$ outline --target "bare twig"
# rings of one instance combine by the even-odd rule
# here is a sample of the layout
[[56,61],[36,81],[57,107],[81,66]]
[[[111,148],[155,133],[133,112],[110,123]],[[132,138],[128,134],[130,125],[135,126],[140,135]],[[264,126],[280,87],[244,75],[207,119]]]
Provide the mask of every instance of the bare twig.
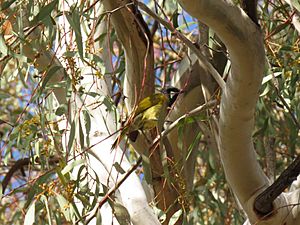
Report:
[[277,95],[281,101],[284,106],[285,106],[289,113],[293,121],[297,127],[299,130],[300,128],[300,124],[296,117],[295,116],[295,115],[285,100],[280,93],[279,90],[275,84],[273,84],[276,91]]
[[[198,107],[183,115],[170,124],[161,134],[162,137],[164,137],[168,134],[176,127],[180,120],[193,116],[203,111],[216,105],[217,104],[217,100],[212,100]],[[159,137],[158,137],[153,141],[155,142]]]

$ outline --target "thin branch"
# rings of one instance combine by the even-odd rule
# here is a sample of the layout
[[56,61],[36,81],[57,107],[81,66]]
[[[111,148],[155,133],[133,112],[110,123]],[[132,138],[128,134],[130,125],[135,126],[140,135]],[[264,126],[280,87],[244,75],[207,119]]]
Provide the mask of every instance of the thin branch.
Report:
[[296,117],[295,116],[295,115],[285,100],[280,93],[279,90],[275,84],[273,84],[276,91],[277,95],[281,101],[284,106],[285,106],[289,113],[292,119],[296,126],[297,126],[298,130],[300,129],[300,124]]
[[[193,116],[203,111],[216,105],[217,104],[217,100],[211,100],[206,103],[198,107],[183,115],[170,124],[161,134],[161,135],[159,136],[164,137],[167,135],[176,127],[180,120]],[[153,142],[159,141],[160,137],[157,137]]]
[[[109,190],[107,193],[100,202],[99,202],[97,207],[91,213],[84,216],[82,217],[84,218],[89,216],[89,217],[86,222],[87,224],[96,216],[98,211],[102,206],[115,192],[129,176],[132,172],[134,172],[141,163],[142,161],[142,157],[139,157],[137,161],[127,173],[121,179],[116,185],[116,186]],[[157,136],[150,147],[151,150],[163,136],[164,137],[169,133],[176,127],[180,120],[193,116],[204,110],[209,108],[215,105],[217,102],[216,100],[212,100],[194,109],[180,117],[176,120],[165,130],[160,134],[162,135]],[[76,221],[79,222],[80,220]]]
[[[111,188],[106,194],[93,211],[95,211],[88,214],[87,214],[81,218],[82,219],[88,216],[88,215],[92,215],[88,218],[87,217],[87,221],[85,221],[85,224],[89,224],[89,223],[97,214],[99,210],[103,205],[115,192],[124,182],[137,168],[142,162],[142,157],[140,156],[137,161],[131,168],[121,179],[115,186],[116,187]],[[79,221],[80,223],[80,219],[76,222],[76,225]]]
[[146,6],[144,3],[140,2],[136,2],[141,9],[156,20],[158,21],[162,24],[168,29],[172,32],[176,34],[178,38],[190,48],[197,56],[200,63],[203,64],[203,68],[207,69],[219,85],[220,86],[223,91],[225,87],[225,82],[216,70],[207,60],[203,55],[199,49],[188,39],[181,33],[176,30],[172,25],[171,23],[163,19]]
[[[5,176],[2,182],[3,191],[2,191],[4,195],[4,193],[11,179],[16,171],[21,170],[22,170],[24,166],[27,166],[32,163],[30,159],[31,158],[22,158],[24,159],[20,159],[16,161],[15,161],[14,165],[11,167]],[[59,160],[57,157],[52,157],[49,159],[49,163],[52,164],[56,164],[60,161]],[[34,161],[39,162],[40,162],[40,160],[38,158]]]
[[2,124],[6,124],[12,127],[16,126],[8,122],[1,119],[0,120],[0,126]]

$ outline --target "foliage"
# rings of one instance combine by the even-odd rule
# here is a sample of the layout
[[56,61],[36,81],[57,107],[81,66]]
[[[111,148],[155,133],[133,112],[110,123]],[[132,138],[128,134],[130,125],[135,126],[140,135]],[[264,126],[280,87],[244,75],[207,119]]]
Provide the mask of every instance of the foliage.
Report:
[[[82,220],[84,216],[96,206],[99,196],[104,196],[108,191],[106,186],[100,183],[96,173],[86,165],[85,161],[80,159],[73,161],[74,157],[67,152],[72,148],[80,149],[87,158],[86,149],[90,146],[88,137],[80,135],[80,140],[76,140],[75,132],[89,131],[91,120],[88,110],[83,109],[85,117],[78,122],[72,119],[68,143],[64,143],[60,140],[66,133],[66,128],[60,128],[58,124],[60,117],[69,110],[67,104],[57,104],[51,94],[55,85],[49,82],[60,67],[45,67],[43,71],[37,69],[37,61],[40,56],[40,49],[53,50],[65,44],[67,49],[59,58],[65,65],[66,79],[56,85],[63,87],[68,101],[72,92],[94,97],[95,107],[104,104],[108,110],[116,110],[115,103],[120,112],[125,111],[123,101],[118,101],[124,80],[125,61],[124,52],[113,28],[109,25],[109,31],[95,38],[91,35],[94,26],[110,14],[105,14],[95,18],[96,9],[90,1],[79,1],[72,5],[68,11],[61,11],[63,1],[3,1],[1,17],[2,35],[0,41],[1,63],[0,92],[0,108],[1,162],[0,179],[3,181],[8,172],[21,159],[29,158],[28,163],[20,166],[11,179],[1,199],[0,220],[4,224],[42,224],[63,224]],[[260,5],[260,23],[265,36],[265,46],[270,65],[265,74],[267,79],[262,86],[260,98],[257,105],[254,138],[260,162],[269,174],[278,175],[293,159],[299,152],[299,124],[294,124],[300,116],[299,78],[300,64],[300,39],[291,22],[291,11],[288,5],[276,1],[262,1]],[[201,146],[197,154],[196,170],[193,191],[182,197],[189,203],[189,212],[177,212],[185,214],[186,224],[241,224],[243,219],[231,194],[215,151],[206,144],[205,135],[199,135]],[[169,84],[186,52],[184,45],[160,23],[154,37],[156,86],[161,88]],[[168,17],[175,27],[192,40],[197,42],[198,30],[197,21],[185,13],[176,2],[167,1],[159,7],[153,5],[153,11],[158,11],[162,18]],[[112,98],[88,90],[81,83],[81,72],[88,66],[98,72],[92,75],[101,80],[105,76],[112,76]],[[103,51],[94,47],[94,42],[98,41],[103,44],[104,37],[109,37],[108,45],[114,62],[114,74],[106,74],[103,59],[98,55]],[[63,36],[67,35],[58,22],[61,15],[66,15],[67,23],[71,26],[74,36],[72,43],[59,43]],[[29,46],[34,53],[35,59],[27,58],[23,50]],[[95,192],[91,191],[84,181],[88,176],[95,185]],[[39,28],[43,33],[36,39],[30,39],[30,33]],[[194,122],[185,120],[178,123],[179,131],[185,129],[186,124]],[[137,160],[137,156],[128,148],[127,154],[133,163]],[[216,43],[213,32],[210,31],[209,47]],[[154,27],[154,20],[145,14],[149,27]],[[71,172],[75,167],[79,170],[78,177],[72,177]],[[80,201],[84,207],[79,209],[75,201]],[[84,67],[77,65],[78,60],[84,61]],[[276,150],[271,155],[267,154],[267,149]],[[125,210],[112,201],[119,211]],[[88,36],[87,42],[83,42],[83,36]],[[139,168],[136,173],[142,173],[143,169]],[[202,116],[199,120],[209,121]]]

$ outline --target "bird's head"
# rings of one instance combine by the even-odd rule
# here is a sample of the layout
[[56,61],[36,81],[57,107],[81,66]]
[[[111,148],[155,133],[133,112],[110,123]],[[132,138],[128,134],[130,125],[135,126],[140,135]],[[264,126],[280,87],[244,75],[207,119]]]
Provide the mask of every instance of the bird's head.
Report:
[[171,107],[174,103],[179,95],[179,94],[184,93],[183,91],[178,89],[179,88],[173,87],[170,87],[162,89],[162,93],[166,95],[167,95],[169,101],[168,106]]

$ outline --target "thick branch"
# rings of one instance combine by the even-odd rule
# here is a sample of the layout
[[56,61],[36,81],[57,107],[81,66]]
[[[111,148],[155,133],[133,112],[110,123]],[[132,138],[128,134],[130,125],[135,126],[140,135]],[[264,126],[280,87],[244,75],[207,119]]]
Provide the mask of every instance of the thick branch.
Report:
[[257,221],[258,218],[253,211],[253,199],[258,193],[262,189],[269,185],[268,179],[262,170],[257,161],[252,140],[252,134],[254,123],[254,112],[264,69],[265,55],[262,34],[258,26],[252,22],[246,14],[240,9],[227,1],[211,0],[182,0],[179,1],[186,11],[206,24],[216,31],[216,32],[228,49],[232,65],[231,73],[228,78],[225,89],[223,90],[220,111],[219,132],[220,138],[219,143],[220,153],[226,176],[228,182],[248,215],[251,222]]
[[5,191],[7,186],[9,183],[15,172],[30,164],[30,159],[28,158],[23,158],[25,159],[20,159],[15,162],[14,164],[9,170],[5,176],[2,182],[3,193],[3,195]]
[[[265,59],[262,35],[261,32],[243,12],[240,8],[234,6],[224,1],[202,1],[198,0],[192,1],[181,0],[181,4],[190,14],[207,24],[214,29],[226,46],[229,52],[232,64],[232,69],[231,74],[228,78],[225,89],[222,96],[220,116],[220,152],[223,162],[227,178],[238,197],[242,202],[248,199],[253,192],[267,183],[267,179],[257,162],[251,138],[254,119],[254,110],[257,99],[263,72]],[[247,179],[244,178],[247,173]]]
[[111,11],[111,20],[118,36],[125,50],[126,64],[126,73],[124,85],[124,93],[126,97],[126,105],[130,112],[136,103],[145,96],[148,96],[154,92],[154,61],[152,41],[150,32],[147,26],[137,8],[130,0],[123,1],[115,0],[104,0],[103,3],[105,9],[109,14]]
[[269,214],[272,213],[273,209],[274,209],[273,202],[285,189],[291,185],[293,181],[297,179],[297,177],[300,173],[300,157],[297,157],[289,167],[284,171],[282,173],[274,183],[259,195],[258,196],[255,200],[254,207],[257,212],[261,215],[264,216]]
[[252,20],[252,21],[258,25],[257,10],[257,0],[242,0],[241,3],[241,5],[243,9]]

